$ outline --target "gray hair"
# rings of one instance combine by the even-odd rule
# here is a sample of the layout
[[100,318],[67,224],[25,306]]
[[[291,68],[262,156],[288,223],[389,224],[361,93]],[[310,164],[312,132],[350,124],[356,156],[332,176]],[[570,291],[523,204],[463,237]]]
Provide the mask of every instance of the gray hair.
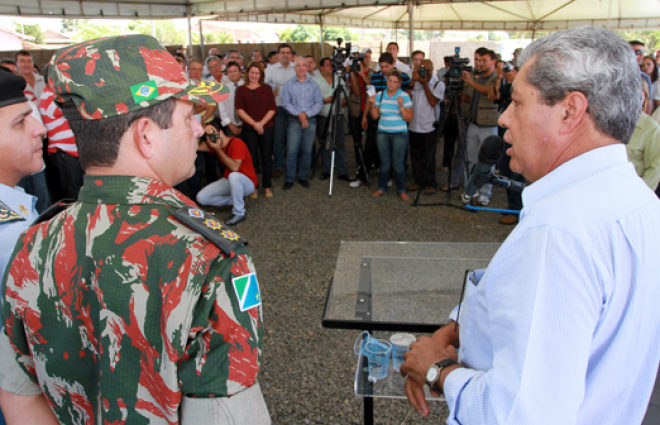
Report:
[[588,101],[588,112],[599,131],[624,143],[628,143],[634,130],[641,111],[640,90],[640,70],[632,51],[629,46],[619,35],[608,29],[583,26],[552,33],[534,42],[525,48],[518,60],[518,66],[530,59],[526,81],[538,89],[544,102],[551,106],[564,99],[569,92],[579,91],[585,95]]

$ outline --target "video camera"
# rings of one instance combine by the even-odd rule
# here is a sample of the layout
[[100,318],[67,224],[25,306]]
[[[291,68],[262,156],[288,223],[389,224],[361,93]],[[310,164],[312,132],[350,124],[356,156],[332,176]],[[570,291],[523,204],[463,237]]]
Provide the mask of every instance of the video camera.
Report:
[[344,64],[347,58],[350,58],[350,72],[360,72],[360,67],[359,63],[364,61],[364,54],[358,54],[358,46],[354,46],[348,41],[342,49],[341,45],[344,39],[339,38],[336,40],[337,46],[333,48],[333,54],[331,58],[334,71],[340,74],[344,69]]
[[448,93],[458,94],[464,89],[464,82],[461,78],[464,71],[472,72],[472,67],[467,65],[471,61],[467,58],[460,58],[460,47],[455,47],[455,54],[451,57],[449,69],[445,75],[445,83]]

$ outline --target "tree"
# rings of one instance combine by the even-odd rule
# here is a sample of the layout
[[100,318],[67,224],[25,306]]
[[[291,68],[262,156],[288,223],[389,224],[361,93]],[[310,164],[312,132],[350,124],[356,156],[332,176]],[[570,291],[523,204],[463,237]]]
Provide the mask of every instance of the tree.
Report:
[[126,28],[118,25],[103,25],[93,24],[86,20],[78,20],[76,23],[78,30],[73,37],[75,41],[79,42],[115,35],[126,34]]
[[298,25],[294,29],[288,28],[282,32],[279,36],[281,41],[288,42],[309,42],[318,41],[318,31],[315,35],[310,26]]
[[17,32],[30,36],[34,37],[34,44],[44,44],[44,35],[42,30],[39,24],[20,24],[15,21],[13,21],[14,26]]
[[323,40],[327,41],[334,42],[339,38],[341,38],[345,41],[350,42],[357,40],[361,38],[347,28],[339,27],[324,27],[323,32]]
[[647,54],[653,54],[654,50],[660,48],[660,31],[636,31],[635,32],[621,31],[617,32],[627,41],[631,41],[636,40],[642,41],[645,45],[645,49],[647,52]]

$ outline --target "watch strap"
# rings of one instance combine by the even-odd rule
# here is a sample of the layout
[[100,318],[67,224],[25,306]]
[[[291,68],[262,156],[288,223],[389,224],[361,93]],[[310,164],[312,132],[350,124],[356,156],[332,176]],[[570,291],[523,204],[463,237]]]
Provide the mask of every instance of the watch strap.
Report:
[[436,363],[432,366],[436,368],[438,372],[436,381],[434,382],[427,382],[427,383],[431,389],[440,390],[440,388],[438,388],[437,384],[440,379],[441,375],[443,369],[447,367],[459,363],[455,360],[451,359],[445,359],[441,361]]

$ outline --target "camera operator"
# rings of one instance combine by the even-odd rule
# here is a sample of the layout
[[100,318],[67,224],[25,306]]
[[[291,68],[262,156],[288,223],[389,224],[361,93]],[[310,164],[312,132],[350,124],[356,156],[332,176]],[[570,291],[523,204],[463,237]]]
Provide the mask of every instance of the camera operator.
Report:
[[436,128],[439,117],[440,103],[444,100],[445,84],[435,76],[432,61],[423,59],[425,54],[419,50],[412,53],[412,62],[415,67],[412,78],[414,84],[412,98],[413,118],[409,125],[410,153],[414,184],[406,188],[410,191],[415,191],[424,188],[427,195],[435,193],[437,185],[435,172],[436,168],[435,164],[436,142],[435,144]]
[[[374,72],[370,67],[372,59],[372,50],[366,47],[361,53],[358,62],[359,71],[350,71],[349,84],[350,88],[348,104],[349,108],[350,119],[356,132],[359,132],[361,138],[357,141],[362,147],[362,122],[365,108],[368,97],[366,87],[369,83]],[[350,183],[350,187],[356,188],[362,186],[367,180],[367,176],[368,171],[362,168],[359,156],[359,151],[355,148],[355,161],[357,165],[356,179]],[[375,162],[377,157],[377,150],[375,144],[370,147],[367,143],[367,147],[363,151],[363,157],[366,168]]]
[[[334,129],[338,130],[334,134],[334,142],[336,143],[335,158],[335,167],[337,171],[337,178],[346,181],[350,181],[347,170],[346,163],[345,136],[345,125],[343,108],[346,102],[343,92],[344,80],[335,74],[332,60],[328,57],[323,57],[319,63],[319,68],[320,74],[312,79],[318,84],[323,98],[323,107],[317,117],[316,133],[320,143],[320,151],[322,166],[321,180],[325,180],[329,178],[331,174],[331,155],[333,147],[333,142],[332,129],[329,128],[326,133],[326,126],[331,112],[335,117],[335,112],[332,106],[334,92],[339,86],[342,94],[340,112],[338,116],[338,122],[333,124],[331,120],[329,125],[334,125]],[[329,142],[322,136],[330,138]]]
[[[495,69],[497,57],[494,52],[485,48],[479,48],[475,54],[475,65],[479,60],[481,74],[471,75],[468,71],[463,72],[462,81],[474,90],[471,99],[469,117],[469,125],[467,130],[466,143],[467,171],[469,175],[477,161],[478,151],[483,141],[490,135],[497,135],[497,121],[499,117],[497,106],[493,101],[494,96],[489,92],[497,77]],[[485,184],[479,190],[479,204],[486,206],[490,201],[492,184]]]
[[[496,101],[499,105],[499,112],[501,116],[512,102],[511,95],[512,84],[518,72],[518,68],[512,64],[499,61],[496,67],[497,77],[495,82],[492,87],[492,92]],[[499,170],[501,175],[515,181],[524,182],[524,177],[520,174],[513,172],[510,168],[510,161],[511,157],[508,155],[503,155],[498,165]],[[521,192],[507,188],[507,201],[509,209],[519,211],[522,209],[522,197]],[[518,214],[508,214],[499,220],[499,223],[506,225],[513,225],[519,222],[519,218]],[[502,127],[498,127],[498,136],[503,137],[506,129]],[[507,149],[512,146],[505,142]]]

